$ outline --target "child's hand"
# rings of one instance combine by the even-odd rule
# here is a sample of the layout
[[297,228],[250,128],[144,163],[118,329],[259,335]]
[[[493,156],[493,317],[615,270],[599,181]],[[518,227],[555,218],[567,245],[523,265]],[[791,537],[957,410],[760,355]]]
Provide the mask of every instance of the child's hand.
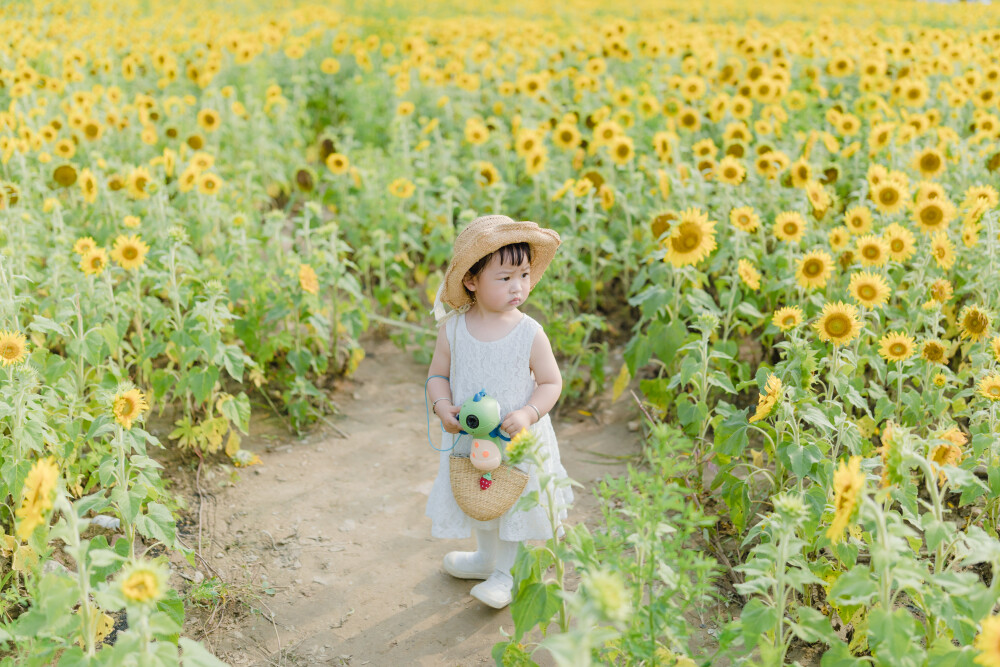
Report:
[[457,416],[461,409],[461,406],[455,406],[450,404],[441,408],[435,408],[435,412],[441,421],[445,431],[452,434],[458,434],[461,429],[461,425],[457,419]]
[[523,408],[511,412],[506,416],[501,425],[502,430],[512,437],[531,425],[532,421],[531,417],[534,416],[534,411],[529,408]]

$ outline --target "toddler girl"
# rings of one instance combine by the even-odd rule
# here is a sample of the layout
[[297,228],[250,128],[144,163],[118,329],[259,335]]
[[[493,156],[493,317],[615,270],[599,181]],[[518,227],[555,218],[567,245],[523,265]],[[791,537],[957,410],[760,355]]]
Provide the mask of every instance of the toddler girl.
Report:
[[[552,259],[560,242],[558,234],[528,221],[519,222],[498,214],[475,219],[456,238],[453,255],[436,300],[434,309],[440,328],[428,375],[447,376],[429,379],[427,387],[434,411],[442,423],[440,469],[428,498],[426,513],[432,520],[431,535],[440,538],[467,538],[474,529],[478,545],[475,552],[452,551],[444,557],[444,569],[455,578],[486,580],[472,588],[471,595],[493,608],[502,608],[511,603],[513,580],[511,573],[519,542],[529,539],[546,540],[552,536],[546,507],[540,504],[527,511],[515,511],[516,504],[499,518],[484,523],[470,518],[457,505],[450,485],[449,454],[468,456],[473,438],[467,435],[459,438],[460,425],[457,418],[462,403],[483,389],[500,404],[501,428],[511,437],[527,427],[539,439],[547,473],[566,477],[549,415],[561,392],[561,376],[549,342],[540,324],[519,310]],[[522,496],[538,490],[540,502],[545,503],[547,494],[540,492],[537,470],[527,462],[516,466],[530,476]],[[554,494],[561,519],[572,500],[572,492],[565,486]],[[441,301],[457,309],[446,314]]]

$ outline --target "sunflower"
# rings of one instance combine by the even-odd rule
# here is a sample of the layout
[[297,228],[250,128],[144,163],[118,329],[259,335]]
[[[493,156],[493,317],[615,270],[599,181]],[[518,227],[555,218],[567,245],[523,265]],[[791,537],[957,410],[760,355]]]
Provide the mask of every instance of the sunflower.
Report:
[[634,143],[631,138],[623,134],[612,139],[609,144],[609,150],[612,161],[619,165],[627,165],[635,156]]
[[799,325],[803,320],[803,314],[801,310],[798,306],[782,307],[774,313],[772,318],[772,322],[776,327],[782,331],[787,331]]
[[697,132],[701,126],[701,121],[700,116],[697,110],[691,107],[683,107],[679,112],[677,116],[677,124],[681,129],[692,132]]
[[739,185],[744,179],[746,174],[746,170],[742,163],[736,158],[726,155],[718,164],[715,169],[715,176],[719,182],[730,185]]
[[878,185],[883,182],[888,178],[888,170],[885,166],[875,163],[871,163],[866,172],[866,179],[869,184],[869,189],[872,190]]
[[805,234],[806,222],[800,213],[792,211],[788,211],[777,214],[773,227],[774,234],[778,239],[790,242],[799,243]]
[[765,393],[760,394],[755,413],[748,421],[752,423],[762,420],[770,414],[774,407],[781,398],[783,390],[783,386],[781,381],[775,374],[770,374],[765,385]]
[[913,160],[913,166],[918,169],[923,177],[932,178],[945,171],[945,164],[944,157],[938,149],[933,147],[929,147],[918,153]]
[[805,189],[807,198],[817,218],[821,218],[822,216],[832,203],[833,199],[823,186],[822,182],[815,180],[811,180],[806,184]]
[[927,234],[931,234],[935,232],[945,230],[956,215],[956,209],[947,199],[939,198],[926,200],[913,206],[913,219],[921,231]]
[[59,186],[66,188],[70,187],[77,182],[78,174],[74,166],[70,164],[64,164],[57,167],[53,172],[53,178]]
[[868,308],[878,307],[886,303],[891,294],[891,290],[884,277],[878,274],[869,272],[859,272],[851,275],[848,290],[849,294],[857,303]]
[[846,248],[848,245],[850,234],[846,227],[842,226],[838,226],[829,231],[828,239],[831,249],[835,251],[840,251]]
[[407,199],[413,195],[415,191],[415,185],[406,178],[396,178],[388,187],[389,193],[401,199]]
[[[959,464],[964,456],[961,447],[952,442],[937,444],[930,452],[929,460],[939,468],[943,466],[954,466]],[[939,470],[939,483],[943,484],[947,481],[947,477],[944,472]]]
[[474,164],[475,170],[476,182],[482,187],[489,187],[497,184],[500,180],[500,175],[499,171],[492,163],[485,161],[480,161]]
[[888,252],[891,260],[899,262],[905,262],[916,252],[914,235],[906,228],[896,223],[892,223],[883,230],[882,237],[888,246]]
[[812,178],[812,169],[806,159],[801,158],[792,163],[789,170],[791,182],[792,186],[796,188],[803,188]]
[[799,286],[805,289],[814,288],[824,288],[833,270],[833,259],[827,252],[820,250],[810,252],[803,256],[798,262],[796,273],[796,280]]
[[539,149],[525,155],[525,170],[528,175],[536,175],[542,172],[547,164],[548,158],[547,152],[542,148]]
[[742,281],[753,290],[758,290],[760,287],[760,282],[761,274],[748,259],[740,259],[738,262],[738,273]]
[[330,153],[325,160],[325,164],[332,174],[340,175],[346,173],[350,167],[350,161],[347,156],[340,153]]
[[872,226],[872,212],[865,206],[854,206],[847,210],[844,216],[844,223],[848,230],[854,235],[864,234],[870,231]]
[[900,182],[892,179],[888,179],[875,186],[870,194],[871,198],[879,210],[886,214],[892,214],[901,210],[905,205],[905,200],[908,194]]
[[947,198],[947,194],[943,186],[937,183],[923,181],[918,184],[916,196],[916,203],[921,203],[925,201],[937,199],[943,199]]
[[614,190],[606,183],[598,188],[598,194],[602,207],[606,212],[614,206],[615,198]]
[[81,259],[79,265],[82,271],[89,275],[100,275],[106,267],[108,262],[108,256],[106,251],[102,248],[96,247],[84,254]]
[[78,182],[79,187],[85,203],[94,203],[98,195],[98,186],[96,178],[90,169],[86,168],[81,171]]
[[[670,231],[672,221],[677,220],[677,213],[671,210],[665,209],[655,213],[649,223],[651,233],[654,239],[659,241],[664,235]],[[589,181],[584,180],[589,186]]]
[[974,207],[977,203],[979,198],[982,197],[986,199],[988,209],[996,208],[1000,203],[1000,195],[994,187],[989,185],[976,185],[968,188],[964,194],[964,198],[961,207],[967,209]]
[[[584,178],[577,180],[571,190],[574,196],[578,198],[581,198],[586,196],[597,187],[591,179],[585,176]],[[602,186],[603,184],[603,178],[602,180]]]
[[992,373],[981,380],[978,386],[978,390],[979,394],[991,401],[1000,401],[1000,373]]
[[20,363],[25,359],[27,344],[26,338],[23,333],[6,330],[0,330],[0,364],[7,366]]
[[859,335],[861,327],[858,318],[857,309],[852,305],[839,302],[825,304],[819,318],[813,325],[820,339],[824,341],[829,341],[836,345],[843,345],[849,342]]
[[138,216],[128,215],[123,217],[123,224],[126,228],[133,229],[138,229],[141,225],[141,220]]
[[895,124],[890,122],[875,124],[871,129],[868,136],[868,144],[872,154],[878,153],[888,145],[892,139],[895,128]]
[[939,279],[934,281],[930,288],[930,295],[932,299],[942,304],[947,302],[953,297],[953,288],[951,283],[946,279]]
[[860,470],[861,456],[851,456],[847,465],[842,460],[835,473],[833,482],[834,490],[834,518],[826,533],[827,537],[835,544],[842,540],[844,531],[849,524],[863,489],[865,477]]
[[488,141],[490,135],[490,131],[483,121],[478,118],[471,117],[466,119],[464,131],[464,137],[466,142],[473,145],[481,145]]
[[937,265],[944,270],[949,270],[954,265],[955,259],[954,246],[948,238],[946,233],[942,231],[936,233],[932,236],[931,251]]
[[581,138],[580,132],[575,124],[570,122],[562,122],[556,125],[553,135],[553,143],[558,147],[564,150],[570,150],[574,149],[580,144]]
[[981,631],[974,640],[974,647],[981,653],[975,658],[974,662],[985,667],[1000,667],[1000,616],[991,616],[982,620]]
[[139,418],[143,412],[149,409],[148,405],[143,394],[137,389],[132,388],[127,390],[121,390],[114,396],[112,407],[112,411],[116,421],[126,429],[131,429],[133,421]]
[[931,363],[938,363],[943,364],[947,362],[947,351],[944,345],[938,339],[927,339],[921,345],[920,355],[922,359]]
[[690,208],[680,213],[678,223],[674,225],[668,238],[667,253],[664,259],[677,267],[696,263],[707,257],[716,247],[714,226],[716,221],[709,221],[707,214],[696,208]]
[[959,447],[966,445],[968,441],[968,437],[958,428],[953,426],[938,435],[938,437],[951,443]]
[[318,293],[319,285],[317,276],[313,268],[308,264],[300,264],[298,276],[301,289],[309,293],[314,295]]
[[93,238],[88,236],[89,237],[81,237],[74,243],[73,250],[77,255],[82,256],[86,254],[97,247]]
[[747,206],[733,208],[730,212],[730,221],[733,226],[738,229],[745,232],[751,233],[755,231],[759,225],[760,219],[753,207]]
[[991,323],[991,319],[985,311],[974,305],[964,307],[959,317],[960,338],[964,339],[967,338],[974,342],[976,342],[988,335]]
[[197,188],[200,193],[206,195],[215,195],[221,189],[223,182],[221,178],[216,174],[209,172],[201,173],[197,178]]
[[879,354],[887,361],[894,361],[899,362],[904,361],[912,357],[915,351],[915,341],[913,337],[899,332],[890,332],[881,337],[879,343]]
[[149,246],[142,241],[139,235],[126,236],[120,234],[115,240],[110,256],[118,265],[125,269],[129,270],[138,268],[144,263],[144,259],[149,250]]
[[139,200],[148,198],[149,194],[146,190],[151,178],[149,171],[144,167],[138,167],[130,173],[126,181],[126,187],[127,191],[132,198]]
[[54,457],[50,457],[36,461],[25,478],[21,506],[15,511],[15,516],[19,519],[15,533],[22,542],[26,542],[37,527],[45,522],[43,513],[53,508],[53,496],[59,480],[59,471]]
[[991,350],[993,354],[995,360],[1000,364],[1000,335],[993,337],[990,343]]
[[131,603],[152,605],[164,597],[168,590],[168,582],[169,574],[164,565],[143,559],[128,564],[123,568],[119,578],[120,590],[126,600]]
[[889,261],[889,246],[882,238],[874,235],[868,234],[858,238],[856,242],[856,247],[860,262],[864,267],[875,266],[883,266]]

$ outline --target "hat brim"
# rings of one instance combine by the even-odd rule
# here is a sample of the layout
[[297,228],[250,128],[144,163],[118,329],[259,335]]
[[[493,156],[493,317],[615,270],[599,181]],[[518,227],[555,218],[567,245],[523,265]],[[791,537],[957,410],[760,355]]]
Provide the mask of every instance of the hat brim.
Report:
[[516,221],[505,216],[485,216],[475,220],[461,232],[455,243],[455,251],[444,277],[444,289],[442,300],[453,308],[458,309],[472,301],[462,282],[471,267],[482,258],[509,244],[527,242],[531,249],[531,288],[534,288],[551,262],[561,241],[558,233],[529,221]]

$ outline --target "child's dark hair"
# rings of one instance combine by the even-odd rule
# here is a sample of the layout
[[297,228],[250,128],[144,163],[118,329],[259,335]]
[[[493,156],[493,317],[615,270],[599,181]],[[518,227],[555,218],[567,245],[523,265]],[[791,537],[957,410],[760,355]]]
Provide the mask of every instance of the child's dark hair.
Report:
[[[497,250],[483,257],[470,267],[468,274],[468,278],[475,278],[489,262],[494,255],[499,255],[501,265],[506,264],[510,264],[514,266],[519,266],[526,258],[529,263],[532,261],[530,244],[526,242],[520,242],[502,246]],[[465,288],[470,297],[475,297],[467,288]]]

